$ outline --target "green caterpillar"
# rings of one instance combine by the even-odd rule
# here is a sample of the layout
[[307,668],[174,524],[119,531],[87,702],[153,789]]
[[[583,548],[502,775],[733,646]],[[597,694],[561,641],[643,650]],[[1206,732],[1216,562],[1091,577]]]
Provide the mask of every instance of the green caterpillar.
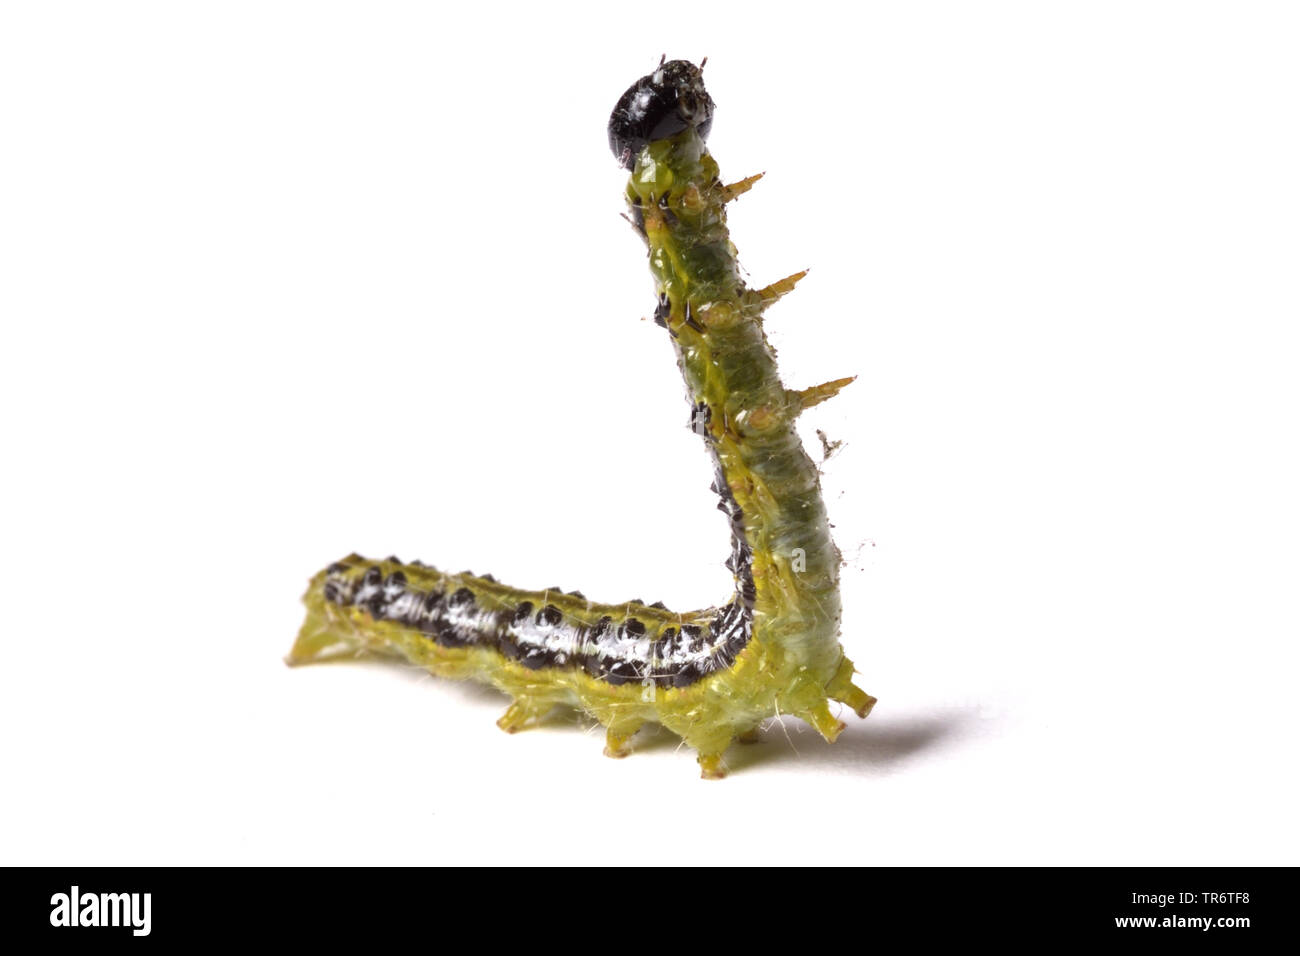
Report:
[[662,63],[625,92],[608,123],[611,150],[631,175],[626,194],[631,222],[647,244],[659,295],[654,321],[670,336],[691,401],[690,427],[702,437],[715,464],[719,506],[730,519],[736,593],[722,606],[680,614],[654,603],[599,604],[558,589],[523,591],[500,584],[489,575],[447,574],[421,564],[347,557],[315,575],[304,597],[307,616],[287,660],[293,665],[364,652],[399,656],[442,677],[482,681],[508,694],[513,701],[498,724],[513,734],[560,705],[581,709],[606,727],[606,755],[625,756],[632,736],[647,722],[661,723],[695,749],[704,778],[724,776],[723,754],[733,741],[753,740],[762,721],[783,714],[797,715],[832,743],[846,726],[831,713],[830,701],[840,701],[864,718],[876,701],[851,682],[854,668],[840,645],[839,552],[831,539],[816,469],[795,433],[794,420],[804,410],[833,396],[853,379],[841,379],[796,392],[783,386],[762,327],[762,312],[803,278],[801,272],[757,291],[741,282],[726,224],[725,204],[751,188],[758,176],[725,186],[705,145],[715,109],[698,67],[684,60]]

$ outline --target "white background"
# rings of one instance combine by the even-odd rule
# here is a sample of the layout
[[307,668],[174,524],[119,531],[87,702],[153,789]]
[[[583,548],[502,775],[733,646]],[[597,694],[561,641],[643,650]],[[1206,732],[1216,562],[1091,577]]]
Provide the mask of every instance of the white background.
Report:
[[[5,5],[0,20],[0,385],[3,413],[0,862],[37,864],[583,862],[1296,864],[1296,762],[1300,189],[1300,31],[1293,5],[1257,3],[961,3],[525,6],[232,2]],[[307,577],[351,550],[491,573],[520,587],[578,587],[594,598],[705,606],[727,595],[726,538],[665,334],[648,322],[654,295],[641,243],[618,217],[625,178],[604,142],[609,107],[660,56],[701,58],[718,108],[711,146],[727,178],[769,174],[732,212],[732,235],[757,286],[809,265],[812,275],[769,316],[788,385],[859,374],[842,399],[807,416],[845,446],[825,467],[828,504],[845,557],[843,643],[881,704],[831,747],[793,720],[770,727],[762,744],[733,750],[727,781],[699,781],[694,756],[661,731],[623,762],[601,757],[602,736],[572,714],[511,738],[493,726],[506,701],[390,663],[285,668]]]

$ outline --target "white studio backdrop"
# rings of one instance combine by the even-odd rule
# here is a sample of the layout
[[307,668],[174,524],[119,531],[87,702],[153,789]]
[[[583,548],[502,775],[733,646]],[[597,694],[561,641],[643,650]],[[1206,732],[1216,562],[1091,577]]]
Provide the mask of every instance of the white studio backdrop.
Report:
[[[1295,864],[1297,429],[1300,15],[1285,3],[902,3],[688,6],[261,3],[6,4],[0,14],[0,491],[0,562],[7,593],[0,689],[0,862],[48,864],[663,862],[934,864]],[[493,726],[505,699],[387,663],[286,669],[307,577],[350,551],[488,572],[517,586],[580,588],[592,598],[706,606],[727,595],[726,536],[665,335],[650,322],[654,290],[640,242],[620,219],[624,178],[604,142],[609,108],[661,56],[701,59],[718,109],[710,145],[727,178],[768,174],[732,211],[732,235],[756,286],[809,266],[806,282],[769,314],[772,339],[792,387],[856,373],[856,384],[805,422],[845,444],[826,466],[827,503],[845,559],[843,644],[881,704],[830,748],[797,721],[778,721],[713,784],[667,733],[644,733],[627,761],[601,757],[601,736],[572,714],[511,738]]]

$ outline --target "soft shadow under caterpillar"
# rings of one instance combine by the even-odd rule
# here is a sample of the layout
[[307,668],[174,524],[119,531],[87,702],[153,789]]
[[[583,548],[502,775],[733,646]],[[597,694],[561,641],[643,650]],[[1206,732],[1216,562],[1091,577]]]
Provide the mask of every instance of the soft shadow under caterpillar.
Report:
[[656,603],[597,604],[576,591],[523,591],[502,585],[489,575],[447,574],[417,562],[371,561],[352,554],[315,575],[304,598],[308,613],[287,662],[297,664],[364,652],[398,655],[440,676],[477,680],[495,686],[513,699],[498,724],[514,733],[561,704],[582,709],[607,728],[606,755],[625,756],[631,736],[647,722],[659,722],[695,748],[704,778],[724,776],[723,754],[733,741],[752,739],[762,721],[786,713],[802,718],[832,743],[845,726],[831,713],[830,700],[843,702],[864,718],[876,701],[850,681],[855,669],[840,647],[839,552],[831,540],[817,472],[793,428],[798,413],[835,395],[851,378],[796,391],[783,386],[761,324],[764,309],[794,287],[802,272],[755,291],[741,281],[726,225],[725,204],[751,188],[758,176],[724,186],[705,144],[715,109],[698,67],[681,60],[664,63],[623,93],[609,120],[610,149],[631,175],[626,194],[631,222],[646,242],[659,296],[654,319],[670,336],[692,405],[688,424],[704,441],[716,466],[714,489],[733,529],[730,558],[737,592],[721,606],[679,615]]

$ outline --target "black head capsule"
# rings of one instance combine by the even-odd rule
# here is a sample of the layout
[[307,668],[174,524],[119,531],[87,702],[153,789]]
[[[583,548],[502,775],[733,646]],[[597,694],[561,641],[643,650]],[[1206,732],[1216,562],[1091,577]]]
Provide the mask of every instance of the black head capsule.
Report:
[[702,139],[707,139],[711,127],[714,105],[704,86],[701,69],[688,61],[674,60],[662,64],[652,73],[640,79],[621,96],[611,115],[608,127],[609,144],[612,152],[624,168],[631,170],[641,149],[649,143],[675,135],[690,127],[694,127]]

